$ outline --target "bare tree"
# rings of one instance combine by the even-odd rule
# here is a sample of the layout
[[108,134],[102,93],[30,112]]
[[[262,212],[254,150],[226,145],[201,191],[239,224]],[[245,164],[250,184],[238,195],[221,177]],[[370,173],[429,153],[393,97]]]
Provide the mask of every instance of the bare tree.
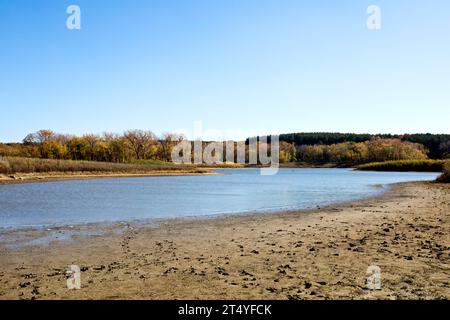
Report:
[[103,133],[102,137],[103,141],[107,143],[109,151],[110,161],[115,162],[126,162],[127,158],[127,153],[126,142],[124,137],[118,134],[114,133]]
[[156,136],[153,132],[149,131],[139,130],[129,130],[124,133],[124,137],[126,141],[127,141],[135,156],[137,160],[144,159],[149,156],[150,152],[156,143]]
[[162,137],[160,141],[160,158],[165,161],[171,161],[171,153],[173,148],[179,143],[186,140],[186,138],[183,134],[175,133],[163,133]]
[[55,135],[54,131],[48,130],[40,130],[36,132],[29,134],[23,139],[23,143],[26,144],[41,144],[45,142],[50,141]]
[[94,150],[96,144],[99,139],[99,138],[97,135],[93,134],[86,134],[82,136],[82,138],[88,146],[89,148],[88,152],[89,160],[93,160]]

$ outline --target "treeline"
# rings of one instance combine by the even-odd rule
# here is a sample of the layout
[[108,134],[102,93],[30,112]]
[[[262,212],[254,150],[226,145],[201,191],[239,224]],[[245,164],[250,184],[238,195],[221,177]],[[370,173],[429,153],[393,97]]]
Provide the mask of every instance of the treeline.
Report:
[[332,163],[353,165],[371,162],[377,162],[395,160],[422,160],[427,159],[427,150],[423,145],[397,139],[387,139],[375,138],[364,142],[345,142],[328,145],[323,144],[309,145],[300,145],[296,146],[294,143],[280,142],[280,162],[291,162],[295,161],[299,162],[316,163]]
[[450,158],[450,134],[406,134],[402,135],[382,134],[375,135],[369,134],[334,133],[293,133],[289,134],[282,134],[279,136],[280,140],[297,146],[308,145],[330,145],[348,142],[355,142],[357,143],[369,141],[373,139],[399,139],[402,141],[417,143],[422,144],[427,150],[427,155],[432,159],[437,159]]
[[[138,130],[129,130],[121,134],[105,133],[101,135],[87,134],[80,136],[55,133],[50,130],[40,130],[25,137],[21,143],[5,144],[0,144],[0,157],[33,158],[63,160],[90,161],[117,163],[135,163],[145,164],[152,161],[172,162],[172,150],[178,143],[188,141],[184,135],[173,133],[166,133],[159,137],[150,131]],[[251,151],[247,144],[244,151],[245,160],[248,164]],[[222,142],[222,162],[226,163],[226,144]],[[234,142],[234,162],[237,162],[238,154],[237,142]],[[209,142],[203,140],[202,151],[206,148]],[[189,141],[192,151],[194,148],[194,141]],[[191,162],[194,163],[194,152],[191,152]],[[258,148],[263,145],[258,142]],[[270,155],[270,146],[267,147]]]
[[[371,162],[378,162],[394,160],[422,160],[435,157],[439,155],[443,158],[450,157],[450,135],[405,135],[399,138],[392,135],[384,135],[376,136],[365,134],[315,133],[297,133],[299,134],[280,135],[280,162],[332,163],[350,165],[356,165]],[[187,140],[183,135],[174,133],[166,133],[159,137],[150,131],[138,130],[129,130],[121,134],[106,133],[101,135],[87,134],[81,136],[61,134],[56,133],[50,130],[40,130],[25,137],[21,143],[5,144],[0,144],[0,156],[49,159],[94,161],[118,163],[130,163],[151,160],[170,162],[173,148],[179,143]],[[249,146],[246,145],[245,156],[247,162],[249,158]],[[427,146],[434,148],[434,154]],[[236,158],[236,144],[235,146],[235,160]]]
[[172,149],[176,144],[185,139],[183,135],[171,133],[164,134],[159,138],[152,131],[136,130],[129,130],[120,135],[118,134],[106,133],[101,135],[89,134],[81,136],[59,134],[49,130],[42,130],[28,135],[24,138],[22,143],[8,144],[0,144],[0,156],[38,158],[68,160],[79,160],[124,163],[131,162],[135,160],[153,160],[170,161]]

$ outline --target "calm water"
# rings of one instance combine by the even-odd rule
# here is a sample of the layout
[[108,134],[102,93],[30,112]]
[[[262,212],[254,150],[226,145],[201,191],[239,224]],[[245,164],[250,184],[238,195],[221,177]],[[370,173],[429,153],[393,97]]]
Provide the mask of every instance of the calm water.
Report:
[[276,176],[259,176],[259,169],[224,169],[219,171],[221,175],[203,176],[128,178],[69,181],[8,185],[0,186],[0,228],[11,227],[36,227],[87,223],[121,221],[139,219],[154,219],[251,212],[256,211],[264,212],[300,208],[306,208],[367,197],[384,191],[387,184],[398,182],[436,179],[437,173],[405,173],[359,172],[346,169],[282,169]]

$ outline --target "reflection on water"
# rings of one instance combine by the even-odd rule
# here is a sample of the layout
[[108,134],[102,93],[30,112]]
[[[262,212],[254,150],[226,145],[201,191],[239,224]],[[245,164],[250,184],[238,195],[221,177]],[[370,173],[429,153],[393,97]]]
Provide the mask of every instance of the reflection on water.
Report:
[[197,216],[206,216],[229,213],[260,212],[306,208],[367,197],[382,192],[387,184],[398,182],[436,179],[437,173],[362,172],[345,169],[281,169],[278,175],[261,177],[259,169],[224,169],[216,171],[222,174],[206,176],[156,177],[136,178],[118,178],[8,185],[0,186],[0,227],[34,227],[143,219],[158,219]]

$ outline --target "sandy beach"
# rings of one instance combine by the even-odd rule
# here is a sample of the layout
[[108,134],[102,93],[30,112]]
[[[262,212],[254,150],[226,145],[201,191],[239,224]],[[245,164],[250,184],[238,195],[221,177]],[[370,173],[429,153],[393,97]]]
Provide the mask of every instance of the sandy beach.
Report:
[[[77,226],[48,230],[11,230],[0,233],[0,299],[273,299],[450,299],[450,185],[427,182],[394,184],[389,191],[380,197],[305,211],[186,220],[179,219],[149,223],[139,222]],[[81,266],[82,290],[67,290],[65,270],[71,264]],[[375,264],[381,268],[382,290],[368,290],[365,285],[367,267]]]

